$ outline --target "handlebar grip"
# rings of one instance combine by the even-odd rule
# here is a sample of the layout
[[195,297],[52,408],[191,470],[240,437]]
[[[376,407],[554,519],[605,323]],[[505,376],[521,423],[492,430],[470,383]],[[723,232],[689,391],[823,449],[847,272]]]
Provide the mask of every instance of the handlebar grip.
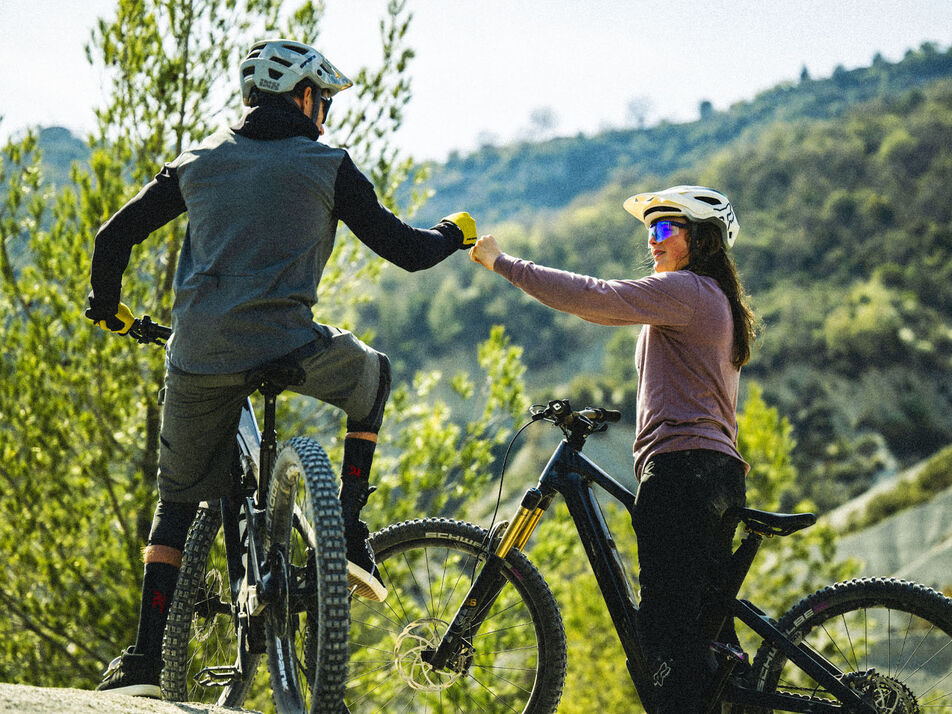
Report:
[[140,319],[135,320],[128,334],[134,338],[141,344],[163,344],[172,336],[172,329],[158,323],[153,322],[149,316],[145,315]]
[[622,416],[621,412],[617,410],[605,409],[601,409],[601,417],[603,421],[612,423],[620,421]]

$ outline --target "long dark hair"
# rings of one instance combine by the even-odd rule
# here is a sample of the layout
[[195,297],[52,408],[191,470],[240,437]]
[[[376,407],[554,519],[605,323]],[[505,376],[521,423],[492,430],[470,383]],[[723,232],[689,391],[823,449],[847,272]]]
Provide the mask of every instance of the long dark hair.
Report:
[[719,227],[710,223],[690,222],[689,252],[689,261],[685,268],[697,274],[714,278],[728,299],[733,319],[733,337],[732,364],[739,369],[750,360],[752,343],[760,330],[760,325],[750,305],[750,300],[742,285],[733,260],[724,246]]

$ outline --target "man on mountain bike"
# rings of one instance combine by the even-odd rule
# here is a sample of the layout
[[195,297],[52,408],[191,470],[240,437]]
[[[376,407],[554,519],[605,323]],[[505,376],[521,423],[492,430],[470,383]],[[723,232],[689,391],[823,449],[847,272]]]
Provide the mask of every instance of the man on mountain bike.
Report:
[[317,50],[297,42],[280,39],[256,43],[240,65],[241,96],[248,109],[236,127],[219,130],[169,163],[98,231],[95,243],[87,317],[104,329],[125,334],[133,322],[129,309],[120,302],[121,279],[134,245],[185,211],[190,217],[174,280],[173,336],[168,344],[158,472],[159,499],[144,558],[145,566],[137,642],[114,661],[99,689],[144,696],[160,696],[161,642],[187,533],[199,503],[227,497],[232,491],[231,463],[241,406],[254,387],[245,383],[248,370],[281,357],[298,361],[308,375],[305,383],[294,390],[340,407],[347,415],[341,491],[350,583],[359,595],[380,601],[386,597],[359,513],[372,491],[368,477],[391,383],[388,358],[345,331],[312,321],[321,274],[331,253],[339,219],[375,253],[409,271],[425,269],[475,242],[476,224],[467,213],[455,213],[428,230],[409,227],[380,204],[369,180],[357,169],[346,151],[319,143],[333,96],[353,84]]

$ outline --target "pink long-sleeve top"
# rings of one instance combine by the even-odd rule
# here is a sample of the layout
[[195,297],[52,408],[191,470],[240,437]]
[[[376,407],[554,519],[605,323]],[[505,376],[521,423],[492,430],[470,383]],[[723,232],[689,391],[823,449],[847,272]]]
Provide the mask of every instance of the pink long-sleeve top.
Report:
[[731,363],[733,324],[729,303],[715,279],[683,270],[655,274],[636,280],[604,280],[550,268],[502,254],[496,261],[492,269],[543,304],[600,325],[643,325],[636,347],[635,358],[638,375],[636,436],[633,448],[635,476],[639,479],[646,463],[655,454],[692,449],[706,449],[727,453],[743,461],[737,449],[736,409],[740,370]]

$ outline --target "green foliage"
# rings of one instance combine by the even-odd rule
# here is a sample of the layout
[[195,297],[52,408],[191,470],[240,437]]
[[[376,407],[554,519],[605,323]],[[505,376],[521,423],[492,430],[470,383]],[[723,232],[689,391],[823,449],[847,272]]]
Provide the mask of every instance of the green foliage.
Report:
[[[463,206],[482,221],[497,221],[514,217],[529,219],[540,211],[562,208],[575,199],[603,189],[622,176],[627,183],[639,183],[650,174],[661,171],[668,174],[691,169],[723,145],[740,137],[749,141],[775,122],[786,122],[795,125],[807,120],[834,119],[858,104],[884,96],[895,95],[952,74],[952,49],[941,51],[927,43],[896,63],[881,61],[871,66],[848,71],[840,66],[831,78],[779,84],[748,101],[738,102],[725,111],[705,111],[698,121],[681,124],[662,123],[653,127],[599,132],[595,135],[558,138],[536,144],[522,143],[506,146],[487,146],[469,155],[452,154],[444,166],[431,166],[434,197],[423,213],[427,220],[434,220]],[[737,172],[738,180],[749,180],[744,172]],[[782,185],[783,175],[773,176]]]
[[[855,563],[836,561],[836,532],[826,524],[820,523],[790,537],[768,539],[761,548],[758,558],[741,591],[741,596],[750,599],[767,612],[779,615],[801,597],[828,584],[848,578],[856,572]],[[789,420],[780,416],[777,408],[768,405],[758,384],[752,382],[743,409],[738,415],[738,448],[751,467],[747,481],[747,502],[750,507],[762,510],[778,510],[789,492],[795,490],[798,476],[793,457],[796,445]],[[792,504],[795,512],[813,510],[814,505],[808,501]],[[740,633],[747,648],[753,645],[748,633]]]
[[435,372],[417,374],[411,385],[400,385],[394,392],[386,419],[391,426],[385,430],[375,470],[379,475],[378,492],[374,496],[375,509],[374,520],[377,526],[419,517],[423,514],[462,517],[479,504],[476,499],[484,494],[489,483],[497,448],[503,444],[514,421],[523,418],[528,406],[521,379],[523,368],[520,359],[521,350],[512,346],[501,328],[494,328],[489,338],[480,346],[478,358],[483,375],[479,384],[463,373],[458,373],[451,381],[452,392],[468,413],[454,415],[450,404],[434,394],[442,375]]
[[[154,464],[141,446],[157,415],[143,404],[151,400],[144,386],[156,360],[134,358],[128,344],[108,343],[81,322],[81,296],[86,293],[84,272],[75,269],[88,261],[88,238],[99,220],[92,207],[103,196],[86,190],[80,199],[70,190],[45,203],[15,204],[17,180],[6,174],[1,179],[12,188],[1,233],[5,256],[13,245],[24,246],[30,263],[15,272],[4,259],[2,309],[5,318],[2,330],[7,349],[0,389],[4,454],[0,542],[11,567],[5,568],[0,597],[10,617],[3,619],[0,680],[61,684],[93,682],[105,661],[115,655],[115,635],[134,627],[139,551],[152,516],[146,512]],[[30,177],[35,173],[21,151],[34,145],[30,135],[18,146],[10,144],[3,150],[11,170]],[[36,229],[50,212],[50,231]],[[42,196],[42,184],[38,181],[31,188]]]

